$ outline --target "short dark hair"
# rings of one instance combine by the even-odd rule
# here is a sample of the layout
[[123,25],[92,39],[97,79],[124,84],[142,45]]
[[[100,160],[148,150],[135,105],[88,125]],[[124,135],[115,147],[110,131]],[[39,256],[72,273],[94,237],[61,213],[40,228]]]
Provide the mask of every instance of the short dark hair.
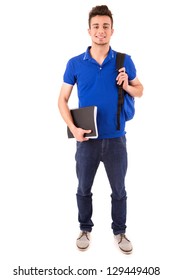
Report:
[[98,15],[101,16],[109,16],[111,20],[112,28],[113,26],[113,18],[112,13],[108,8],[106,5],[99,5],[101,6],[96,6],[92,8],[92,9],[89,13],[89,17],[88,21],[89,27],[90,28],[91,19],[96,16]]

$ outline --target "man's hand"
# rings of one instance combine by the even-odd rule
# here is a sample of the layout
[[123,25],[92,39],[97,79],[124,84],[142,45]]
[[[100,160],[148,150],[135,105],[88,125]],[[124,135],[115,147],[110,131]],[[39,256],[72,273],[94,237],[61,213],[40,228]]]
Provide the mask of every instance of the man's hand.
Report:
[[91,130],[85,130],[81,128],[77,128],[77,126],[72,132],[77,141],[81,142],[86,141],[87,141],[90,139],[84,134],[91,133]]
[[129,83],[128,85],[128,76],[126,72],[125,71],[125,67],[124,67],[120,69],[119,68],[119,73],[116,79],[117,83],[117,85],[122,85],[123,89],[126,91],[128,87]]

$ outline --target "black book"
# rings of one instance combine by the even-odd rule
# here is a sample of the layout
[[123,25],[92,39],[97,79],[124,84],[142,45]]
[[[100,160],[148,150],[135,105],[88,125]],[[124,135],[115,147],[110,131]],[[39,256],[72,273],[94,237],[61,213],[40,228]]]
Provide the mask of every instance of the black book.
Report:
[[[84,135],[85,137],[90,138],[97,138],[98,136],[97,125],[96,121],[97,115],[97,107],[95,106],[87,106],[89,107],[84,107],[70,110],[75,126],[82,128],[82,129],[91,130],[91,133],[88,133]],[[68,138],[74,138],[74,137],[69,128],[67,126],[67,132]]]

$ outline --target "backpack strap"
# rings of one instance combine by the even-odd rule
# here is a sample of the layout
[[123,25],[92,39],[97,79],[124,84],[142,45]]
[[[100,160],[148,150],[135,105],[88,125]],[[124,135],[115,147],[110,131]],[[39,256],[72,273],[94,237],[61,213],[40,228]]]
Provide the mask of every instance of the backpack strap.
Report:
[[[117,130],[120,130],[120,119],[121,109],[123,105],[124,101],[124,91],[122,87],[122,85],[118,85],[118,101],[117,118]],[[116,59],[116,69],[117,71],[124,66],[124,63],[125,53],[123,53],[117,52]]]

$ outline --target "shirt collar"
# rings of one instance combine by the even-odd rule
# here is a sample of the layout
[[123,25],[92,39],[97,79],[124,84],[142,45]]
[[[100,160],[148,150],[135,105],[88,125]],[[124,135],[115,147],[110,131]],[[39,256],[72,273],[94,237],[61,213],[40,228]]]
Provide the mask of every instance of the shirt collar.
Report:
[[[88,60],[92,59],[91,55],[90,54],[90,50],[91,46],[89,46],[84,54],[83,60]],[[108,60],[114,58],[114,53],[111,47],[110,47],[107,57]]]

